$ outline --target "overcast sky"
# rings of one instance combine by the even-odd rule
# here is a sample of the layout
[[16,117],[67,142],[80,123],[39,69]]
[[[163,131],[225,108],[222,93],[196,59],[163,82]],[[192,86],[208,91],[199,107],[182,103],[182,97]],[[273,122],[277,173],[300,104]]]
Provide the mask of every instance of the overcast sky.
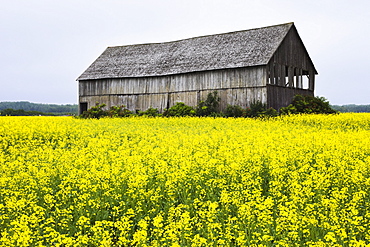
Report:
[[78,100],[78,84],[75,79],[109,46],[172,41],[181,39],[268,26],[290,22],[294,22],[310,56],[318,72],[315,95],[327,97],[331,104],[370,104],[370,0],[323,0],[317,1],[305,0],[183,0],[4,0],[0,1],[0,101],[27,101],[41,103],[76,104]]

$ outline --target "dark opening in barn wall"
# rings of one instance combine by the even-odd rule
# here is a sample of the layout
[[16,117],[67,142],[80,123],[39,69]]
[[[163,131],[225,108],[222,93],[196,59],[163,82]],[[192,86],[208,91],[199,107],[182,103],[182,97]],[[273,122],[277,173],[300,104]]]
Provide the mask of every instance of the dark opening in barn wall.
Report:
[[86,102],[80,102],[79,109],[79,114],[82,114],[83,112],[88,110],[88,103]]
[[268,71],[268,84],[272,85],[276,85],[300,89],[308,89],[312,90],[310,85],[314,83],[314,73],[312,73],[311,78],[309,71],[294,67],[290,66],[286,66],[278,64],[273,64]]

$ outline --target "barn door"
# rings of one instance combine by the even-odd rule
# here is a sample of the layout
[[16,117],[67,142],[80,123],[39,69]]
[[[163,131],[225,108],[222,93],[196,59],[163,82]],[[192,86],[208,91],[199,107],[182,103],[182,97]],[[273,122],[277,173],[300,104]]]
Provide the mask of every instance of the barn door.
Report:
[[79,114],[82,114],[83,112],[88,110],[88,103],[86,102],[80,102],[79,109]]

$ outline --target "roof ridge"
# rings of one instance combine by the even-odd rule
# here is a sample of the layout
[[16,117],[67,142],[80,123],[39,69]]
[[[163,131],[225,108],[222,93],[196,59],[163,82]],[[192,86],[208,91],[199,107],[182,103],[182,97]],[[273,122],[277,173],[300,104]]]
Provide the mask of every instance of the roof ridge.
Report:
[[276,27],[281,26],[290,25],[294,25],[294,22],[288,22],[286,23],[285,23],[273,25],[262,27],[248,29],[242,30],[233,31],[222,33],[211,34],[198,36],[181,39],[177,40],[160,42],[156,42],[150,43],[152,42],[144,43],[130,44],[126,45],[110,46],[106,47],[109,48],[115,48],[132,46],[147,45],[163,44],[174,43],[189,40],[214,36],[218,36],[231,34],[244,32],[249,31],[264,29]]
[[107,78],[141,77],[170,75],[200,71],[204,71],[255,66],[267,64],[271,57],[294,24],[293,22],[277,25],[210,35],[207,35],[168,42],[139,44],[109,47],[87,68],[77,80],[101,79]]

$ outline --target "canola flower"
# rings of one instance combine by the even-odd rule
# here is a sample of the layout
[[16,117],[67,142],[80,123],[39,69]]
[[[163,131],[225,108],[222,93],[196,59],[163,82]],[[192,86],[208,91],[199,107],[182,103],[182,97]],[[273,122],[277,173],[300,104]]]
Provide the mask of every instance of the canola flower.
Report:
[[0,117],[0,246],[369,246],[370,239],[370,114],[340,114],[336,115],[309,115],[287,116],[270,119],[198,118],[138,118],[84,120],[67,117]]

